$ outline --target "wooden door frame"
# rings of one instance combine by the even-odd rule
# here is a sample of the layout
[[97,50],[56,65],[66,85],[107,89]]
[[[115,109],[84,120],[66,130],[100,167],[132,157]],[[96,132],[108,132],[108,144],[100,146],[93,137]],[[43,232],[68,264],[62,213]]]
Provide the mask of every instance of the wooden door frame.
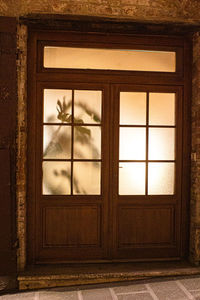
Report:
[[[135,39],[132,45],[140,43],[146,45],[147,47],[159,44],[159,49],[166,49],[167,46],[171,45],[171,47],[180,47],[183,51],[184,58],[183,62],[184,66],[178,61],[179,66],[177,74],[165,74],[150,72],[141,72],[139,75],[135,72],[117,72],[109,71],[98,74],[99,73],[91,70],[89,78],[93,82],[97,82],[106,76],[107,82],[111,82],[114,74],[115,78],[115,83],[120,83],[125,73],[127,74],[127,84],[132,82],[132,80],[139,84],[142,78],[144,83],[149,83],[149,76],[151,76],[152,83],[180,85],[184,87],[183,130],[183,175],[182,194],[183,199],[182,206],[182,218],[181,225],[184,233],[182,239],[182,248],[188,249],[188,220],[189,196],[189,183],[187,175],[190,169],[189,163],[190,153],[190,126],[188,125],[190,105],[190,84],[191,76],[190,47],[190,43],[187,38],[172,36],[152,36],[128,35],[111,34],[107,36],[107,46],[113,42],[116,44],[116,40],[120,35],[122,45],[127,42],[127,40],[131,38]],[[35,122],[34,115],[36,115],[34,100],[36,96],[36,89],[35,85],[36,79],[43,81],[46,77],[46,71],[41,66],[42,56],[38,57],[38,64],[35,63],[37,59],[37,50],[44,45],[36,41],[41,40],[50,40],[58,36],[61,44],[66,39],[66,35],[69,35],[71,39],[75,38],[75,42],[79,41],[82,34],[66,32],[46,31],[30,30],[29,35],[30,36],[29,41],[28,54],[29,58],[28,67],[28,84],[29,88],[28,93],[28,97],[30,101],[28,109],[28,116],[29,124],[28,128],[29,136],[28,144],[32,143],[31,134],[35,128]],[[69,73],[70,75],[70,80],[80,81],[85,72],[75,70],[65,71],[57,73],[56,70],[52,70],[49,75],[49,80],[57,81],[61,80],[69,81]],[[35,207],[34,203],[30,204],[29,202],[34,198],[34,194],[31,177],[29,174],[28,185],[28,213],[30,217]],[[35,159],[34,154],[29,148],[28,155],[29,165],[33,166],[29,169],[29,173],[33,174],[33,179],[35,174],[32,168],[35,165]],[[87,33],[87,35],[90,39],[98,41],[103,36],[105,36],[104,33]],[[28,242],[30,246],[30,240],[34,239],[34,235],[31,239],[31,228],[34,223],[34,219],[32,218],[28,227]],[[27,253],[30,254],[30,248]]]

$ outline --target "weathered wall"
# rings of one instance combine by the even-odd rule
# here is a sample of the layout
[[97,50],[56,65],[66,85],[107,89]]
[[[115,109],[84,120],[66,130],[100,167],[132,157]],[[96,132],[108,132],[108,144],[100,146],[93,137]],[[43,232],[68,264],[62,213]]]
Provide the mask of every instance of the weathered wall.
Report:
[[17,116],[18,120],[17,133],[17,146],[18,150],[17,155],[17,191],[16,189],[17,197],[17,226],[19,246],[17,254],[18,258],[18,269],[22,271],[26,263],[26,186],[27,182],[26,179],[27,147],[27,36],[27,27],[23,25],[19,25],[17,30],[18,36],[18,45],[17,43],[18,51],[17,71],[18,75],[18,109]]
[[193,69],[192,92],[192,146],[191,175],[191,236],[190,249],[191,257],[193,261],[200,261],[200,33],[196,33],[193,38]]
[[[168,22],[170,23],[179,22],[187,24],[200,24],[200,0],[33,0],[0,0],[0,15],[5,16],[26,16],[32,14],[42,14],[81,15],[105,17],[124,19],[129,19],[137,21]],[[22,269],[25,264],[26,252],[25,246],[26,214],[26,118],[26,44],[27,40],[26,27],[22,25],[19,28],[18,46],[20,51],[18,70],[18,153],[17,195],[18,203],[18,226],[19,246],[18,257],[19,269]],[[193,88],[192,111],[192,150],[193,156],[191,168],[191,229],[190,256],[191,260],[197,264],[200,260],[200,36],[198,32],[194,37],[193,64]]]
[[47,13],[50,14],[72,14],[107,17],[128,18],[135,20],[143,20],[164,21],[190,23],[200,23],[200,0],[58,0],[0,0],[0,15],[7,16],[23,16],[29,14]]

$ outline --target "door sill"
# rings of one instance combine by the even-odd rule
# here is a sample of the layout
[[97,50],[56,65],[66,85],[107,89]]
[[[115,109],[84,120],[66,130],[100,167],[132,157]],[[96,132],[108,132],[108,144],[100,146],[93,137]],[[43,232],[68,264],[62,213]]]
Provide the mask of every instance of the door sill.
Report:
[[179,276],[196,275],[200,275],[200,267],[196,267],[185,261],[181,262],[156,262],[124,263],[90,264],[79,264],[51,265],[41,266],[43,265],[30,266],[18,275],[19,289],[22,290],[28,290],[45,288],[69,286],[93,284],[128,281],[161,277]]

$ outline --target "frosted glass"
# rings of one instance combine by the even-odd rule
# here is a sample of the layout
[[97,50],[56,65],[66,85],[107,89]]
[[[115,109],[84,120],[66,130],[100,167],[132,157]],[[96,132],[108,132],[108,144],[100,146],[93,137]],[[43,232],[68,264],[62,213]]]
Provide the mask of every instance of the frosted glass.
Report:
[[100,162],[74,162],[73,175],[74,173],[73,180],[73,194],[98,195],[101,193],[101,164]]
[[123,49],[106,49],[86,48],[64,47],[57,47],[45,46],[44,49],[44,67],[49,68],[58,68],[93,69],[118,70],[152,71],[167,72],[175,72],[176,68],[176,52],[157,51],[145,50]]
[[150,128],[149,131],[149,160],[174,160],[175,156],[175,129],[173,128]]
[[71,126],[63,126],[45,125],[47,126],[43,126],[43,157],[46,158],[51,158],[55,159],[58,158],[60,159],[71,158]]
[[146,125],[146,93],[140,92],[120,92],[120,124],[123,125]]
[[149,124],[152,125],[175,125],[175,93],[150,93],[149,96]]
[[119,153],[120,160],[143,160],[145,159],[146,151],[146,129],[144,128],[129,128],[125,127],[121,128],[120,129],[120,146]]
[[74,122],[77,123],[100,123],[101,121],[102,92],[100,91],[80,90],[75,90],[74,95]]
[[87,159],[97,159],[101,158],[101,127],[99,126],[75,126],[74,129],[74,158]]
[[[70,120],[71,110],[72,96],[72,92],[71,90],[51,89],[45,89],[44,92],[44,111],[43,116],[44,122],[51,123],[68,122],[72,121]],[[58,101],[60,101],[60,105],[59,106]]]
[[123,162],[119,163],[119,194],[122,195],[144,195],[145,193],[145,163],[131,163],[133,162],[127,163],[121,163]]
[[70,194],[71,192],[71,163],[69,162],[45,161],[43,163],[43,194],[46,195],[57,195]]
[[173,163],[149,163],[148,168],[148,194],[151,195],[155,195],[159,194],[160,195],[170,194],[174,194],[174,168],[175,164]]

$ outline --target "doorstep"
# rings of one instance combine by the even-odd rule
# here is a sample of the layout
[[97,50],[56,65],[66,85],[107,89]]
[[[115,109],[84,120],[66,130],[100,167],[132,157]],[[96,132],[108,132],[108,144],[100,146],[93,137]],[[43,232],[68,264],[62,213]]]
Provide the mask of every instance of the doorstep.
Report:
[[57,287],[81,285],[116,282],[129,281],[154,278],[159,277],[166,277],[196,275],[200,275],[200,267],[196,267],[187,262],[138,262],[136,263],[113,263],[91,264],[76,264],[54,265],[40,266],[42,265],[30,266],[18,275],[19,290],[26,290],[46,288]]

